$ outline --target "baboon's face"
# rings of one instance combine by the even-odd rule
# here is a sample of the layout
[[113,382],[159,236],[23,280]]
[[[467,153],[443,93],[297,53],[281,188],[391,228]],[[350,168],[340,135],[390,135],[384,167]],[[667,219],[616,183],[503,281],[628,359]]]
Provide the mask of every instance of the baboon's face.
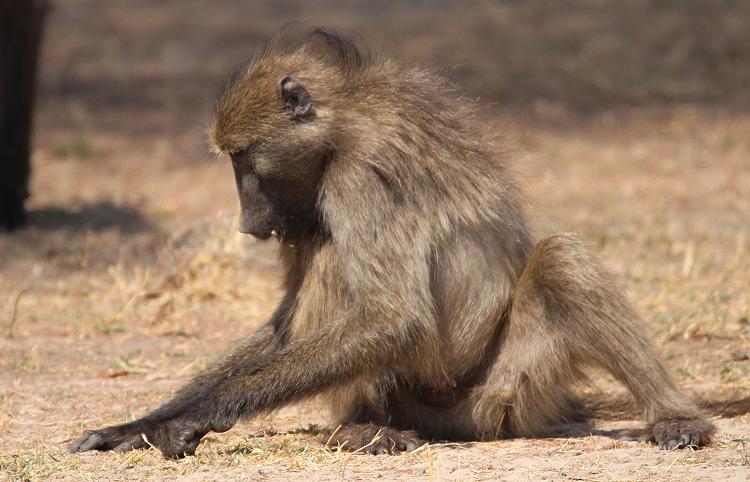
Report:
[[[287,74],[277,80],[272,92],[253,91],[244,86],[244,97],[230,91],[221,102],[217,113],[214,135],[218,146],[222,139],[240,144],[240,147],[221,148],[230,152],[239,196],[241,211],[239,231],[264,240],[275,235],[282,239],[293,240],[316,228],[318,221],[316,206],[318,198],[319,185],[329,151],[326,123],[310,95],[302,84]],[[256,82],[255,89],[268,88],[266,82]]]

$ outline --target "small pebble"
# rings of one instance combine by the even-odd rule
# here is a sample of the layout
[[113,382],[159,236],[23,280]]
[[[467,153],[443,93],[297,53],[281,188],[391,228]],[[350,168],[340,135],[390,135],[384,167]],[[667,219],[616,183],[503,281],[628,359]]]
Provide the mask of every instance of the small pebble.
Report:
[[744,361],[750,359],[750,358],[747,353],[740,351],[734,351],[731,356],[733,361]]

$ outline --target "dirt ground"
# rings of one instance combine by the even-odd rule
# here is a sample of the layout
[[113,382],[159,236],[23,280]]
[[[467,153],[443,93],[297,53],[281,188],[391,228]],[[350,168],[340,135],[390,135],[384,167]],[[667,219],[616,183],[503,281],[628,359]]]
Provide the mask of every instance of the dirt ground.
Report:
[[[539,236],[564,229],[581,233],[629,293],[678,383],[707,406],[720,430],[711,445],[699,451],[663,452],[644,442],[622,439],[620,430],[642,426],[638,420],[604,421],[571,429],[554,438],[462,444],[431,444],[404,456],[378,456],[344,453],[318,442],[327,417],[315,400],[242,423],[226,434],[207,436],[194,458],[166,461],[156,452],[66,454],[65,445],[82,430],[130,420],[157,406],[185,381],[269,315],[280,295],[274,246],[237,235],[234,182],[228,161],[208,155],[202,131],[209,119],[212,86],[191,105],[185,100],[213,85],[240,51],[231,29],[220,38],[234,47],[190,89],[165,94],[185,75],[199,70],[201,66],[176,62],[186,47],[164,40],[152,65],[138,40],[150,24],[137,15],[117,16],[128,2],[113,2],[97,11],[94,23],[85,0],[73,0],[53,16],[46,48],[33,160],[34,170],[29,226],[14,234],[0,234],[0,475],[9,480],[370,480],[750,480],[750,148],[750,113],[716,105],[677,104],[605,109],[581,119],[552,103],[536,103],[531,111],[500,111],[494,119],[513,149],[510,161],[527,193],[529,211]],[[610,378],[595,376],[597,390],[619,390]],[[126,52],[123,65],[100,51]],[[105,97],[107,78],[113,79],[112,98]],[[92,32],[104,32],[101,43],[91,43]],[[207,30],[220,22],[210,15],[204,22]],[[112,18],[130,19],[115,30]],[[158,29],[163,25],[158,15],[151,18]]]

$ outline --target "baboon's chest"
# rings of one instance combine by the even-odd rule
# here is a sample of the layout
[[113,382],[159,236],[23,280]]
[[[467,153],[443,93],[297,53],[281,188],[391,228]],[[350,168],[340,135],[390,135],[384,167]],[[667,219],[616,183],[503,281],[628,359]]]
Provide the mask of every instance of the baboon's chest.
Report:
[[333,248],[329,246],[323,246],[313,257],[310,268],[306,273],[297,295],[291,329],[291,340],[299,339],[307,337],[329,325],[338,322],[351,305],[351,298],[334,258]]

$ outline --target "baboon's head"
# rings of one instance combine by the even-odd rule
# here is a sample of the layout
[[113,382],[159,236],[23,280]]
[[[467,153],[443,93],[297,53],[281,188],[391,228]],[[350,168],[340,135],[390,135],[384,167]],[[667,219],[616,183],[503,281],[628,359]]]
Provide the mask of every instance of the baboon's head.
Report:
[[353,45],[327,32],[316,30],[292,48],[277,39],[271,42],[230,83],[219,100],[210,134],[214,149],[231,157],[240,199],[241,213],[239,230],[265,240],[274,234],[284,239],[293,240],[318,227],[319,221],[316,208],[320,184],[326,165],[334,150],[335,122],[335,105],[343,94],[344,75],[340,64],[342,53],[359,60],[359,54]]

